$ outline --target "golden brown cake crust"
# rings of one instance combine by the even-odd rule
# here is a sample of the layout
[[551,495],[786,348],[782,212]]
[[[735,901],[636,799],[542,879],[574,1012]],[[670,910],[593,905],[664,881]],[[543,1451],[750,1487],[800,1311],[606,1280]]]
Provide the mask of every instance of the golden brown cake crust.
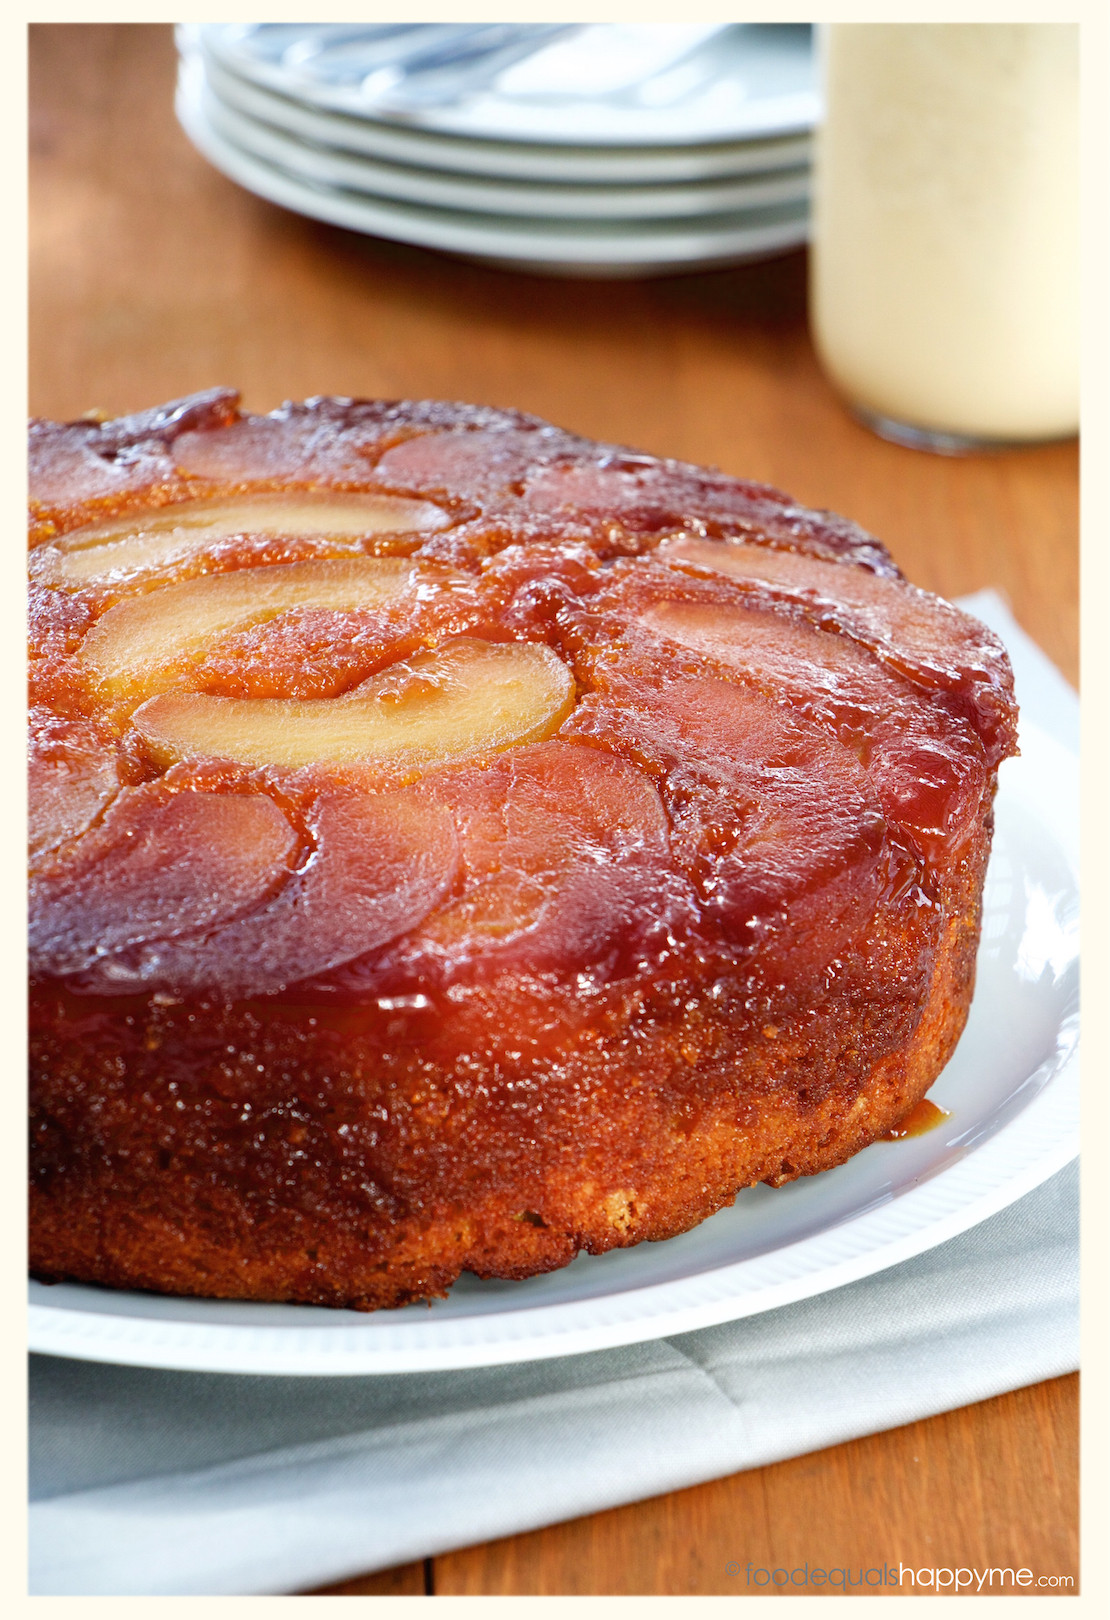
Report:
[[[985,628],[904,581],[880,544],[849,523],[725,475],[590,442],[516,413],[454,405],[321,399],[252,418],[222,389],[129,419],[32,426],[32,1268],[40,1275],[178,1293],[376,1307],[441,1293],[463,1271],[522,1278],[601,1250],[686,1231],[755,1181],[782,1182],[836,1165],[886,1132],[923,1096],[952,1051],[970,1005],[997,764],[1014,748],[1015,709],[1006,655]],[[329,533],[266,518],[274,497],[332,502]],[[388,715],[399,702],[418,734],[429,691],[445,704],[421,745],[394,746]],[[452,728],[455,681],[510,693]],[[320,758],[287,740],[326,713],[339,714]],[[277,592],[269,617],[234,607],[243,579]],[[342,533],[347,502],[373,501],[366,533]],[[265,754],[276,714],[286,755]]]

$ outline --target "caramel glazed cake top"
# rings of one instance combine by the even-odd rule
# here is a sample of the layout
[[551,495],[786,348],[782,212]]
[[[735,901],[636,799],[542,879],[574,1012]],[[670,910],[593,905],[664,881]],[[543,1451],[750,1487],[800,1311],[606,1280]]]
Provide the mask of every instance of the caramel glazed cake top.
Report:
[[259,417],[240,413],[234,391],[218,389],[115,422],[32,423],[32,972],[82,996],[157,995],[209,1001],[460,1003],[497,978],[570,982],[578,994],[619,981],[729,987],[747,1006],[819,996],[841,971],[838,952],[892,896],[924,918],[938,903],[938,876],[976,836],[997,765],[1016,746],[1011,674],[1001,644],[979,623],[904,581],[882,545],[849,522],[723,474],[586,440],[519,413],[459,405],[318,398]]

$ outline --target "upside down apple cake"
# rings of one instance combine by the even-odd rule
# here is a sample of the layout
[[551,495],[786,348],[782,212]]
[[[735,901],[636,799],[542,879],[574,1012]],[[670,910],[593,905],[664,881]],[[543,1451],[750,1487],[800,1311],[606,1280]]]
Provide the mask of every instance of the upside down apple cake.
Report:
[[32,424],[31,623],[32,1266],[38,1275],[185,1294],[376,1308],[441,1294],[460,1273],[523,1279],[589,1253],[684,1232],[758,1181],[777,1185],[840,1163],[887,1131],[919,1101],[951,1053],[969,1008],[997,767],[1016,742],[1011,676],[1002,646],[978,623],[905,581],[881,544],[842,518],[801,508],[772,488],[577,437],[524,414],[458,405],[321,398],[250,416],[230,390],[214,390],[127,419]]

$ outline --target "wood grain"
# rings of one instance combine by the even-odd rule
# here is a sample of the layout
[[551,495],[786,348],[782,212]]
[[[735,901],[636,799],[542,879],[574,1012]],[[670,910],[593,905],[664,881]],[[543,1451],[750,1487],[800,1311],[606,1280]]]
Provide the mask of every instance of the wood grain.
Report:
[[433,1594],[432,1559],[395,1567],[317,1589],[300,1595],[325,1596],[424,1596]]
[[[1036,1576],[1069,1576],[1077,1583],[1076,1498],[1077,1454],[1074,1415],[1077,1380],[1073,1375],[888,1432],[651,1500],[437,1558],[436,1594],[758,1594],[761,1571],[839,1568],[853,1573],[881,1567],[1028,1568]],[[880,1595],[892,1588],[856,1587],[853,1594]]]
[[[884,444],[855,422],[819,372],[805,327],[805,254],[734,270],[641,282],[579,282],[511,274],[327,228],[270,206],[226,181],[195,153],[173,119],[174,41],[165,26],[73,24],[32,27],[31,411],[69,419],[94,407],[115,415],[220,382],[237,385],[252,410],[317,393],[458,398],[524,408],[585,433],[769,481],[808,503],[843,511],[883,538],[911,579],[950,596],[993,585],[1069,679],[1077,679],[1077,447],[1072,443],[952,460]],[[1023,1564],[1039,1574],[1076,1574],[1076,1379],[1062,1379],[878,1436],[650,1501],[333,1587],[334,1595],[452,1593],[738,1593],[741,1585],[723,1572],[729,1559],[773,1569],[802,1563]]]

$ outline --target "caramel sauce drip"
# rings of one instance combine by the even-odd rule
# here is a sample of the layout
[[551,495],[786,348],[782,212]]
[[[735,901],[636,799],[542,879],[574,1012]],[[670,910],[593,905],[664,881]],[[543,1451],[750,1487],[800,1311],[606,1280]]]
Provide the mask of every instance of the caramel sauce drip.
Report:
[[886,1133],[882,1140],[899,1140],[909,1137],[916,1137],[925,1134],[950,1117],[950,1112],[939,1107],[926,1098],[921,1101],[897,1124]]

